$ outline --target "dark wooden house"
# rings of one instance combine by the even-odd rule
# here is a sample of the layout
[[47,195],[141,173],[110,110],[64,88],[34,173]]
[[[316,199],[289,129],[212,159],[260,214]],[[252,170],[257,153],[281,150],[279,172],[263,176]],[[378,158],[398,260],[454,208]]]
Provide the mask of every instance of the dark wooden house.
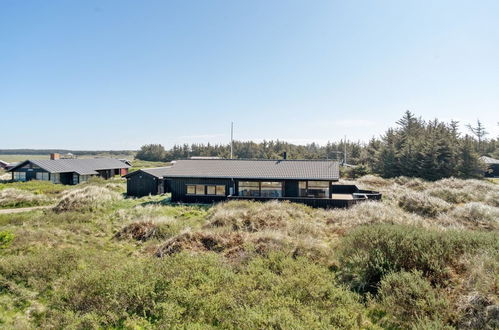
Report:
[[[171,191],[171,198],[173,202],[197,203],[210,203],[227,200],[287,200],[317,207],[346,207],[368,199],[380,199],[381,195],[377,192],[359,190],[356,186],[339,184],[339,165],[337,161],[321,160],[229,160],[198,159],[176,161],[171,167],[156,169],[156,179],[162,177],[164,181],[154,180],[146,176],[145,172],[127,175],[128,183],[128,195],[139,196],[158,191]],[[164,187],[154,187],[153,182]]]
[[57,183],[73,185],[87,181],[90,177],[97,176],[106,179],[119,175],[126,175],[131,166],[117,159],[107,158],[95,158],[93,159],[57,159],[35,160],[27,160],[18,164],[9,170],[12,174],[12,180],[17,181],[43,180]]
[[162,167],[160,168],[156,168],[142,169],[137,171],[131,172],[124,176],[127,180],[127,195],[132,196],[138,197],[150,195],[155,195],[162,194],[168,191],[166,186],[164,177],[170,167]]

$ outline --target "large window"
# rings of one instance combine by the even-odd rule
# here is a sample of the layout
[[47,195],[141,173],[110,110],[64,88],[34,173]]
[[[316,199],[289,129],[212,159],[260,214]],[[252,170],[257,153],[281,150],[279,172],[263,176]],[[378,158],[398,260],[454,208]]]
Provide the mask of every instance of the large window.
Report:
[[88,181],[90,179],[91,175],[80,175],[79,178],[79,182],[82,183]]
[[261,182],[261,196],[264,197],[269,197],[273,198],[282,197],[282,182]]
[[275,198],[282,197],[282,182],[263,182],[243,181],[238,182],[238,196],[260,197]]
[[186,185],[187,194],[192,195],[218,195],[225,196],[226,188],[225,190],[225,185]]
[[249,196],[253,197],[256,196],[256,197],[260,196],[260,191],[259,182],[243,181],[239,181],[238,188],[238,195],[241,196]]
[[217,185],[216,188],[216,195],[220,195],[225,196],[226,194],[226,189],[225,185]]
[[61,183],[60,180],[60,174],[58,173],[52,173],[51,176],[51,180],[52,182],[57,184]]
[[79,175],[77,173],[73,173],[73,184],[78,184],[79,182]]
[[48,181],[49,179],[49,173],[47,172],[36,172],[36,180],[44,180]]
[[300,197],[321,198],[329,198],[329,181],[300,181],[299,183]]
[[24,172],[14,172],[14,180],[17,181],[26,181],[26,173]]

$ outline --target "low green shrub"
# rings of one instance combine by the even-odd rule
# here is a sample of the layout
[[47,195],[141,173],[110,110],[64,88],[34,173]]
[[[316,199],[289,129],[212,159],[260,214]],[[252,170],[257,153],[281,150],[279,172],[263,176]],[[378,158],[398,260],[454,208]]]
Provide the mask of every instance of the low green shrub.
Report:
[[433,283],[444,285],[451,279],[455,271],[459,270],[459,258],[466,253],[475,254],[485,250],[496,251],[499,246],[499,241],[494,233],[463,231],[455,230],[439,231],[417,227],[396,225],[374,225],[355,228],[346,235],[342,241],[339,253],[340,269],[341,277],[350,287],[359,292],[375,292],[384,276],[392,272],[417,270],[422,272],[423,276]]
[[450,317],[450,303],[441,289],[432,287],[431,283],[422,276],[421,272],[415,271],[407,272],[404,271],[387,274],[380,283],[375,305],[375,309],[380,309],[386,315],[380,320],[380,324],[389,328],[409,328],[414,324],[416,320],[438,321],[442,324],[447,323]]
[[42,291],[51,286],[54,280],[67,274],[75,268],[80,255],[73,249],[56,250],[48,249],[24,255],[8,255],[0,258],[0,275],[5,279],[37,290]]
[[434,197],[422,192],[408,191],[403,193],[398,196],[398,206],[404,210],[408,212],[415,213],[427,217],[434,217],[441,213],[448,211],[452,205],[439,198]]
[[6,231],[0,231],[0,249],[4,249],[7,248],[14,239],[14,234],[10,232]]
[[61,280],[49,298],[47,310],[38,316],[39,327],[120,327],[132,325],[172,328],[210,328],[357,328],[367,320],[365,312],[356,295],[336,284],[333,274],[326,268],[311,263],[303,258],[292,258],[273,253],[266,258],[256,258],[238,268],[231,267],[215,255],[210,253],[198,256],[180,254],[161,259],[119,257],[107,255],[89,260],[68,276]]

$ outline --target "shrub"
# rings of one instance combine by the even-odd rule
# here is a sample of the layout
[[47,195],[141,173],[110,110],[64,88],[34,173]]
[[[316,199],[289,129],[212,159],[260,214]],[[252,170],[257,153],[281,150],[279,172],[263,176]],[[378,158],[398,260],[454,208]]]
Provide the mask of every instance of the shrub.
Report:
[[4,231],[0,231],[0,249],[4,249],[8,247],[13,240],[14,238],[14,234],[10,233],[12,232]]
[[499,229],[499,208],[490,206],[476,202],[471,202],[457,207],[446,214],[439,217],[440,221],[449,225],[460,224],[471,229],[478,229],[495,230]]
[[8,188],[6,189],[0,190],[0,208],[19,207],[25,207],[43,205],[49,203],[51,200],[44,195],[37,195],[28,191],[23,190],[14,188]]
[[381,324],[389,328],[409,328],[414,324],[416,320],[423,320],[440,321],[445,324],[448,321],[450,304],[441,290],[437,288],[432,287],[431,283],[422,276],[421,272],[415,271],[407,272],[403,271],[393,273],[386,275],[380,283],[377,299],[376,307],[384,311],[387,315],[381,320]]
[[183,224],[175,219],[167,217],[153,217],[143,216],[145,217],[140,217],[135,221],[128,224],[115,234],[115,238],[120,239],[132,239],[140,241],[146,241],[152,239],[167,239],[179,233],[183,228]]
[[70,272],[76,265],[79,255],[73,250],[49,250],[39,251],[24,255],[15,255],[3,256],[0,260],[0,275],[7,280],[22,284],[37,290],[42,291],[53,284],[52,281]]
[[342,279],[356,291],[363,292],[375,292],[384,276],[392,272],[418,270],[433,283],[444,285],[450,280],[456,271],[460,271],[459,262],[460,257],[465,253],[474,254],[487,250],[492,251],[498,248],[499,244],[494,234],[453,230],[441,231],[427,229],[418,227],[394,225],[374,225],[358,227],[349,232],[342,241],[339,253],[340,271]]
[[312,264],[303,258],[291,258],[278,254],[272,254],[265,258],[255,258],[246,265],[237,269],[231,267],[212,254],[197,256],[180,254],[161,259],[119,257],[106,255],[98,259],[93,258],[60,282],[49,299],[47,312],[40,314],[40,327],[59,327],[79,324],[77,317],[87,320],[87,325],[98,327],[120,327],[124,324],[171,328],[207,328],[211,327],[234,328],[356,328],[365,319],[363,309],[356,296],[347,290],[335,284],[334,277],[327,268]]
[[54,212],[75,211],[93,211],[102,207],[107,203],[121,199],[121,195],[106,188],[89,185],[83,188],[74,189],[64,192],[62,197],[59,202],[54,208]]
[[398,199],[398,205],[403,209],[408,212],[412,212],[426,217],[434,217],[443,212],[447,211],[451,208],[450,204],[439,198],[428,196],[427,194],[420,192],[405,192],[400,195]]

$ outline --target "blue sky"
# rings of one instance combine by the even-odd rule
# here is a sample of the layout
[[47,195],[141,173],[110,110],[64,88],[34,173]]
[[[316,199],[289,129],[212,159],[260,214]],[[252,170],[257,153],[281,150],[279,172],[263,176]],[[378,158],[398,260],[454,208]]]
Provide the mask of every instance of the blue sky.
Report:
[[228,143],[230,122],[235,121],[235,138],[241,140],[279,139],[297,143],[336,141],[346,136],[352,140],[365,140],[381,134],[409,109],[426,119],[459,120],[463,125],[481,118],[493,138],[498,135],[499,105],[499,1],[420,1],[273,1],[149,1],[36,1],[0,0],[0,148],[135,149],[146,143],[160,143],[166,146],[186,142]]

